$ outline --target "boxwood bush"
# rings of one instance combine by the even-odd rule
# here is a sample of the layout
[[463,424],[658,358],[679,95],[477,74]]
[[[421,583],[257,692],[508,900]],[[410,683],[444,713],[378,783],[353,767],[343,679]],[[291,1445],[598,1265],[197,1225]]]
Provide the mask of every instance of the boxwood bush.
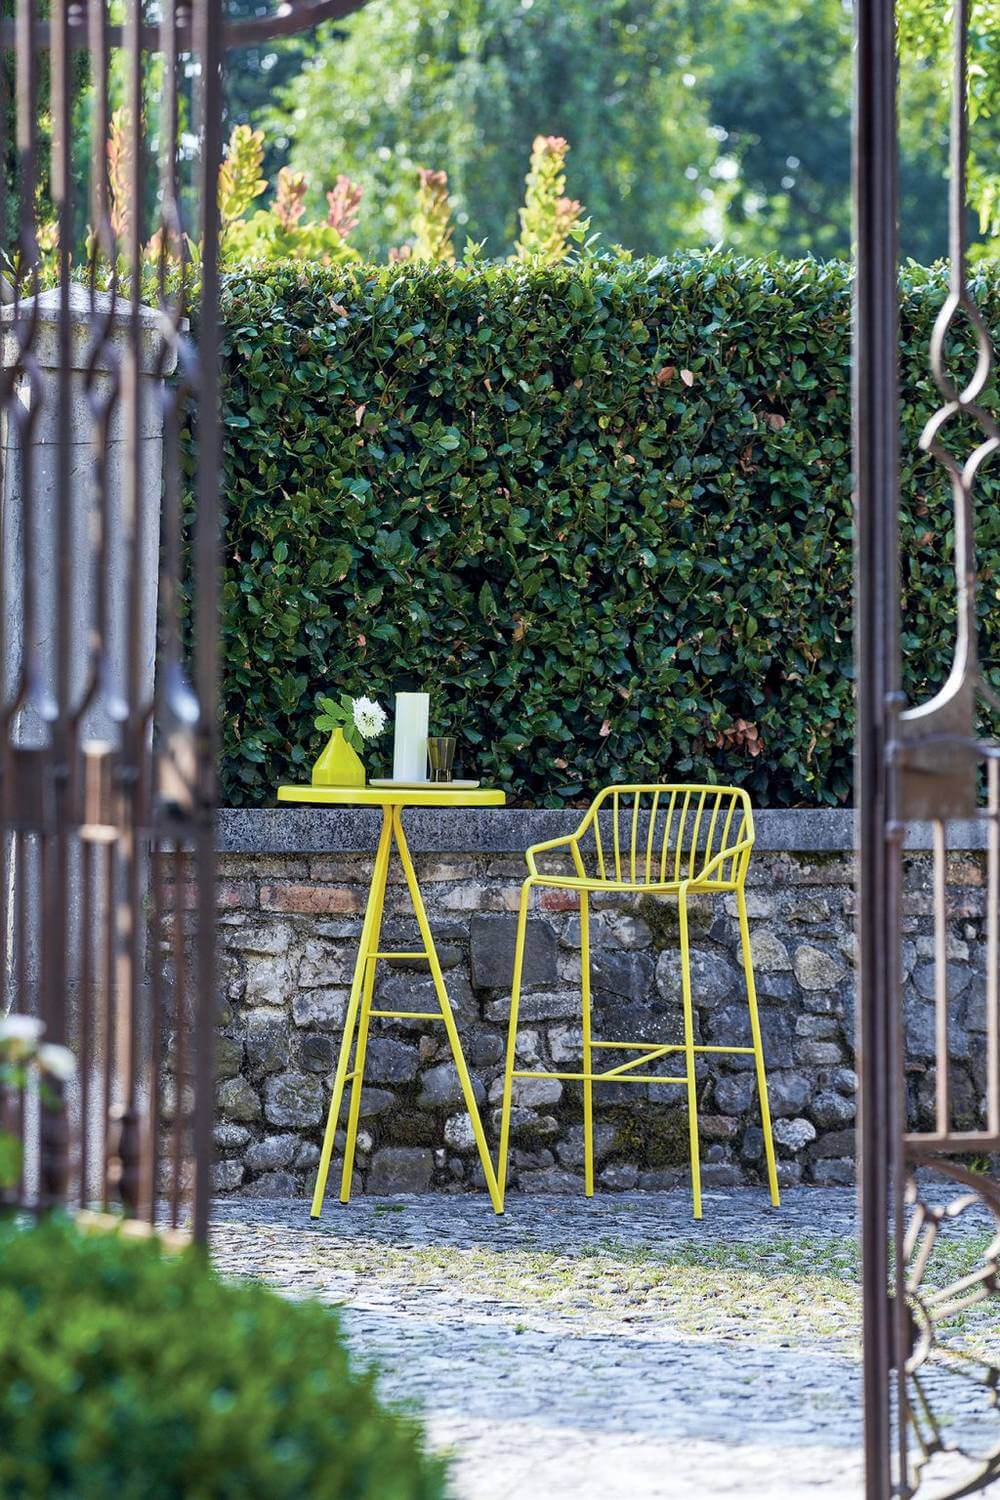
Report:
[[197,1252],[163,1255],[155,1243],[126,1242],[116,1235],[79,1235],[65,1222],[53,1221],[35,1229],[0,1228],[0,1494],[10,1500],[281,1500],[443,1500],[443,1466],[425,1453],[417,1422],[379,1404],[372,1374],[352,1368],[333,1311],[311,1302],[292,1303],[259,1286],[223,1284]]
[[[705,255],[650,262],[595,261],[572,267],[274,269],[232,278],[225,291],[226,369],[225,798],[234,804],[267,802],[278,780],[302,776],[321,744],[312,727],[317,692],[364,691],[386,700],[406,678],[432,688],[434,724],[465,743],[467,765],[520,800],[555,805],[583,800],[611,779],[702,778],[743,782],[761,804],[837,803],[850,799],[852,726],[850,396],[850,274],[844,264],[760,263]],[[938,403],[925,366],[930,327],[944,291],[943,274],[911,267],[902,274],[904,569],[908,684],[916,693],[946,674],[952,624],[949,497],[933,463],[915,447],[923,420]],[[997,651],[996,567],[1000,518],[987,477],[979,512],[986,656]],[[1000,277],[990,270],[976,288],[989,322],[1000,326]]]

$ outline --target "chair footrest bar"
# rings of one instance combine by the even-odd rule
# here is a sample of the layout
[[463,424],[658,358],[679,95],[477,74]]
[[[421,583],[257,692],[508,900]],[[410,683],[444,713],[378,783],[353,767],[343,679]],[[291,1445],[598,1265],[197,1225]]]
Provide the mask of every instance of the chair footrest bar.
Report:
[[687,1076],[636,1075],[631,1073],[592,1073],[560,1071],[515,1071],[510,1075],[514,1078],[542,1078],[597,1082],[607,1081],[612,1082],[670,1084],[687,1084]]
[[[591,1048],[598,1048],[624,1050],[641,1050],[645,1051],[665,1049],[673,1045],[647,1042],[619,1041],[611,1041],[591,1040]],[[681,1043],[681,1050],[684,1050]]]
[[417,1019],[432,1021],[443,1021],[445,1017],[440,1013],[419,1011],[376,1009],[369,1010],[369,1015],[374,1018]]
[[[649,1052],[654,1051],[661,1054],[669,1052],[682,1052],[686,1049],[684,1043],[668,1044],[637,1042],[616,1042],[591,1040],[591,1048],[618,1049],[625,1049]],[[751,1046],[726,1046],[702,1044],[691,1047],[695,1053],[717,1053],[753,1055],[755,1049]]]
[[659,1061],[671,1050],[666,1046],[649,1049],[638,1056],[603,1071],[602,1077],[609,1078],[627,1077],[639,1067]]

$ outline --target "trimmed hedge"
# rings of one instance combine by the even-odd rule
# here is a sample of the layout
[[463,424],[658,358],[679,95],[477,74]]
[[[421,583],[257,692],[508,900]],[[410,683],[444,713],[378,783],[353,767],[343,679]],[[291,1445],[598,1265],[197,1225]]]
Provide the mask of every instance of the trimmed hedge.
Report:
[[[850,388],[850,275],[844,264],[748,262],[714,255],[630,263],[595,261],[573,268],[279,268],[233,277],[225,288],[228,564],[224,593],[226,801],[261,804],[281,779],[304,776],[322,741],[311,726],[318,692],[364,691],[386,702],[405,679],[431,686],[433,724],[464,742],[467,766],[524,802],[578,803],[610,780],[680,778],[742,782],[763,805],[849,801],[852,750]],[[947,565],[949,493],[915,441],[937,398],[926,371],[926,344],[945,287],[942,273],[908,268],[902,282],[903,471],[907,673],[914,692],[946,675],[953,610]],[[986,654],[995,659],[1000,519],[987,475],[979,510]],[[1000,327],[1000,279],[993,270],[977,289],[988,322]],[[385,768],[391,735],[368,767]]]
[[9,1500],[286,1500],[444,1500],[444,1465],[425,1453],[421,1428],[411,1417],[385,1408],[376,1396],[374,1371],[353,1368],[334,1312],[313,1302],[288,1302],[262,1286],[224,1284],[196,1251],[166,1256],[155,1242],[135,1243],[112,1234],[82,1235],[59,1219],[28,1230],[0,1225],[0,1494]]

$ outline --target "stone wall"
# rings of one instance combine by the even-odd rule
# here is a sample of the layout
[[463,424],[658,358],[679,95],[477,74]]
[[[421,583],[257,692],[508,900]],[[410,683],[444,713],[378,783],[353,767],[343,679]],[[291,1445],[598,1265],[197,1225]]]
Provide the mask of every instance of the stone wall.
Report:
[[[265,1195],[304,1194],[315,1169],[371,867],[376,825],[357,814],[224,813],[219,907],[225,997],[219,1019],[218,1188]],[[849,813],[761,813],[747,892],[781,1182],[831,1184],[853,1182],[854,1119],[852,925],[854,898]],[[526,867],[514,849],[575,825],[574,815],[505,812],[454,819],[410,814],[418,870],[488,1136],[496,1143],[517,899]],[[483,1185],[468,1122],[440,1023],[373,1021],[355,1183],[368,1192],[462,1190]],[[664,897],[593,897],[592,939],[595,1035],[607,1038],[681,1039],[675,903]],[[529,931],[519,1051],[522,1067],[577,1068],[580,1059],[579,916],[571,892],[536,892]],[[611,1083],[595,1086],[597,1170],[601,1189],[662,1188],[687,1178],[687,1119],[681,1087]],[[984,1088],[983,858],[976,849],[952,857],[949,868],[953,1089],[957,1113],[968,1124],[979,1114]],[[583,1190],[580,1084],[526,1079],[517,1086],[510,1185],[521,1190]],[[708,1055],[699,1061],[700,1132],[705,1186],[761,1181],[762,1140],[750,1057]],[[749,1044],[733,897],[692,899],[693,980],[699,1041]],[[933,1084],[934,1024],[929,856],[919,850],[906,857],[904,970],[912,1116],[929,1121]],[[377,994],[395,1008],[433,1008],[433,991],[425,964],[381,965]],[[405,886],[392,871],[382,947],[420,947]],[[434,852],[433,844],[461,840],[471,849]]]

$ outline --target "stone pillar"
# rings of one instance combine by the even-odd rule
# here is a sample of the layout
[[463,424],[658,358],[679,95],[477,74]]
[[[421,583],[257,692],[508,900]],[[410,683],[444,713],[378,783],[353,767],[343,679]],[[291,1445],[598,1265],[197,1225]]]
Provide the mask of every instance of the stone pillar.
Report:
[[[140,417],[137,511],[141,553],[139,559],[140,698],[147,701],[153,690],[163,447],[162,378],[156,369],[162,347],[160,314],[142,305],[134,315],[126,299],[120,299],[112,327],[97,349],[89,291],[75,284],[71,289],[70,527],[72,560],[70,585],[64,602],[70,613],[69,699],[74,708],[80,703],[88,679],[97,625],[98,588],[104,587],[108,622],[104,672],[100,689],[81,720],[81,742],[100,741],[116,748],[119,740],[118,718],[127,701],[129,645],[129,554],[127,538],[127,457],[123,393],[134,380],[138,394]],[[29,508],[26,502],[21,446],[14,421],[5,413],[0,435],[0,603],[3,611],[6,647],[0,678],[4,702],[15,692],[23,664],[25,642],[24,547],[26,526],[34,549],[40,689],[15,720],[14,740],[24,747],[44,745],[48,732],[40,707],[46,695],[55,703],[57,683],[57,596],[59,581],[58,426],[59,422],[58,351],[59,289],[53,289],[37,298],[38,323],[31,354],[41,376],[35,385],[23,372],[17,378],[16,399],[25,411],[38,406],[31,444],[33,469]],[[29,923],[19,997],[11,995],[11,1003],[24,1010],[34,1005],[41,942],[38,858],[29,841],[23,852]],[[103,583],[97,576],[98,500],[95,476],[97,412],[114,397],[116,381],[119,388],[108,417],[106,451],[107,497],[105,516],[107,563]],[[0,308],[0,358],[7,369],[18,359],[13,307]],[[138,370],[133,372],[129,336],[133,314],[140,323]],[[80,896],[79,877],[71,876],[69,931],[77,920]],[[11,979],[12,933],[10,923],[3,937],[6,978]],[[96,318],[106,318],[111,310],[109,294],[97,295]],[[15,875],[13,859],[7,861],[8,888],[12,891]],[[30,317],[32,301],[21,303],[20,318]]]

